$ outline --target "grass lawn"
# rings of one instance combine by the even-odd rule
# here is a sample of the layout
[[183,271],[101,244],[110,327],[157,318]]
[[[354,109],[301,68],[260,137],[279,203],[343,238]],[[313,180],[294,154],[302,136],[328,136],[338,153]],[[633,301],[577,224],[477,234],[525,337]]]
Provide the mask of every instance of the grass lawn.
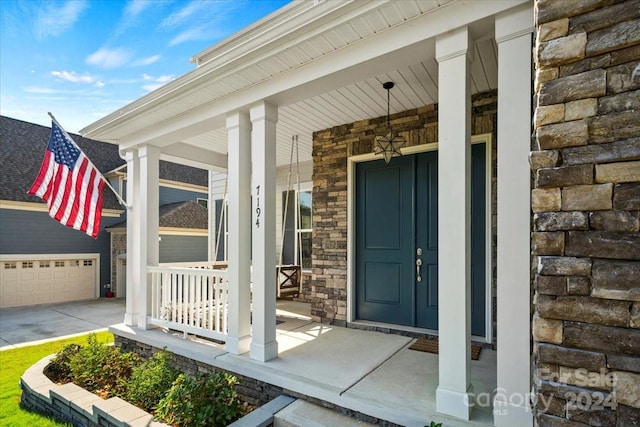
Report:
[[[21,393],[19,382],[24,371],[44,357],[56,353],[70,343],[86,344],[88,334],[79,336],[21,348],[0,351],[0,425],[9,427],[34,426],[43,427],[58,426],[65,425],[43,416],[25,410],[19,406]],[[101,332],[96,334],[100,342],[113,342],[113,335],[108,332]]]

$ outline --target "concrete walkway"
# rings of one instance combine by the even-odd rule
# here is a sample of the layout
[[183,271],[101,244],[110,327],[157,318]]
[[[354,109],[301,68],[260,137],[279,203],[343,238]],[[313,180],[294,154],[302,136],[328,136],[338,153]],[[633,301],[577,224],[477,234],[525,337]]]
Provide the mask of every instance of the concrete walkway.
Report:
[[77,335],[106,328],[110,325],[122,322],[125,310],[125,299],[103,299],[56,304],[0,309],[0,350],[18,347],[68,336]]
[[160,348],[166,347],[174,353],[230,371],[278,386],[290,391],[400,425],[422,427],[433,421],[442,422],[444,426],[482,426],[493,425],[492,409],[487,404],[496,385],[496,352],[484,348],[479,361],[471,361],[472,382],[476,395],[481,396],[485,405],[474,408],[471,422],[464,422],[435,412],[435,393],[438,383],[438,355],[408,349],[414,339],[404,336],[330,326],[312,322],[294,303],[278,303],[277,317],[281,322],[277,327],[279,358],[263,363],[250,359],[248,354],[232,355],[221,346],[200,340],[191,340],[165,333],[161,329],[141,330],[120,324],[111,326],[110,330],[118,335]]

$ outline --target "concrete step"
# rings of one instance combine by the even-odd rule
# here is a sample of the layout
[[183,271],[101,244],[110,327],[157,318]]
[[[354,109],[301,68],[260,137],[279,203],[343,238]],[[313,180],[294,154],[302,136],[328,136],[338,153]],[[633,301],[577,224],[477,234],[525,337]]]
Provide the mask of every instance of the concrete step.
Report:
[[338,413],[330,409],[322,407],[300,399],[298,399],[274,415],[273,427],[333,427],[337,426],[344,427],[360,426],[360,427],[373,425]]

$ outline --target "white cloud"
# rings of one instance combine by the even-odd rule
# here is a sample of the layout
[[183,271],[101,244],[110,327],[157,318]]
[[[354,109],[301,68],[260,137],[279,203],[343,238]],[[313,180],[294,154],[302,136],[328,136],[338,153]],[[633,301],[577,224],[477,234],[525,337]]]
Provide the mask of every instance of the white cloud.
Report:
[[34,23],[34,29],[36,36],[41,39],[50,36],[57,36],[63,33],[72,27],[79,18],[83,11],[87,8],[88,4],[85,0],[69,0],[63,3],[61,7],[56,7],[60,3],[49,3],[43,8],[36,10],[36,15]]
[[156,78],[156,82],[163,83],[169,82],[170,81],[174,79],[174,76],[172,75],[163,75]]
[[[112,39],[115,39],[125,32],[137,22],[139,16],[149,7],[154,3],[153,0],[133,0],[128,3],[124,9],[123,14],[115,28],[112,35]],[[157,5],[157,0],[155,2]]]
[[155,55],[145,58],[141,58],[135,61],[131,64],[134,67],[145,66],[150,65],[156,62],[160,59],[161,55]]
[[145,90],[150,92],[155,90],[163,86],[165,84],[163,83],[155,83],[153,84],[144,85],[141,87]]
[[150,83],[142,86],[143,90],[151,91],[155,90],[167,83],[175,79],[174,75],[163,75],[156,77],[146,74],[142,74],[142,80]]
[[224,29],[228,20],[233,18],[232,13],[240,13],[246,2],[239,0],[221,0],[213,1],[193,0],[184,7],[164,19],[160,24],[160,28],[166,30],[176,30],[177,34],[172,39],[169,43],[169,46],[174,46],[185,42],[199,40],[210,40],[223,37],[226,33]]
[[131,58],[131,53],[123,49],[109,49],[104,47],[86,57],[86,63],[92,65],[110,69],[119,67],[125,64]]
[[130,18],[134,18],[144,11],[147,7],[151,6],[152,2],[151,0],[132,0],[126,5],[124,12],[125,17]]
[[61,80],[74,83],[78,83],[91,84],[96,82],[95,78],[87,74],[83,75],[80,75],[75,72],[61,71],[52,71],[51,74]]
[[100,88],[104,87],[106,85],[101,81],[96,81],[96,83],[94,85],[95,87]]
[[[193,16],[197,16],[208,11],[206,10],[215,9],[214,3],[197,0],[195,0],[188,3],[187,5],[176,12],[170,15],[163,20],[160,25],[163,28],[174,28],[185,24]],[[222,2],[216,2],[221,4]]]

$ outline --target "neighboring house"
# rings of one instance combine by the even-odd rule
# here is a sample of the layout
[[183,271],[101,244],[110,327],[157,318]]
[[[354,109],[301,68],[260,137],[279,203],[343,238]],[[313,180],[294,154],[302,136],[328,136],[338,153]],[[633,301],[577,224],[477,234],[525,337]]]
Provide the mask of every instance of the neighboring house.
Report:
[[[0,307],[21,306],[104,297],[110,289],[118,296],[124,296],[124,292],[117,293],[119,265],[127,242],[119,247],[118,228],[126,216],[124,207],[120,206],[114,194],[105,187],[101,229],[97,240],[62,225],[50,218],[45,204],[39,198],[26,194],[39,170],[50,133],[50,128],[2,116],[0,120],[0,156],[2,167],[0,175]],[[160,165],[160,197],[161,211],[167,212],[179,202],[192,201],[187,208],[177,211],[186,214],[184,218],[176,219],[178,215],[174,212],[162,247],[166,261],[202,261],[207,259],[207,171],[163,161]],[[123,191],[126,180],[126,165],[119,155],[116,145],[72,135],[74,140],[120,194],[126,197]],[[204,207],[196,204],[199,199]]]
[[[235,310],[223,335],[228,353],[248,353],[258,364],[279,357],[275,329],[275,269],[282,228],[282,192],[286,189],[291,137],[300,136],[300,163],[311,167],[303,181],[312,185],[312,227],[292,232],[312,232],[311,266],[301,299],[310,301],[314,321],[347,327],[439,334],[438,385],[434,393],[437,412],[467,420],[472,416],[469,344],[472,339],[497,349],[497,390],[493,423],[500,426],[540,426],[635,425],[640,417],[638,356],[640,352],[638,301],[640,183],[638,93],[640,86],[640,42],[638,2],[454,1],[292,2],[254,25],[192,57],[196,69],[82,130],[83,135],[117,143],[132,168],[140,172],[129,185],[141,189],[133,199],[135,226],[127,228],[129,245],[126,325],[143,329],[164,324],[159,306],[161,268],[160,219],[151,205],[157,198],[158,160],[181,153],[184,162],[200,161],[212,174],[212,200],[227,199],[228,223],[223,229],[228,272],[183,272],[184,276],[227,279],[229,304]],[[387,99],[381,83],[392,80],[390,125],[406,142],[401,156],[386,164],[374,151],[375,136],[387,134]],[[621,381],[612,386],[618,406],[593,406],[599,386],[584,382],[584,373],[615,373]],[[572,406],[571,397],[592,399],[587,406]],[[532,389],[538,402],[533,409],[526,399]]]

